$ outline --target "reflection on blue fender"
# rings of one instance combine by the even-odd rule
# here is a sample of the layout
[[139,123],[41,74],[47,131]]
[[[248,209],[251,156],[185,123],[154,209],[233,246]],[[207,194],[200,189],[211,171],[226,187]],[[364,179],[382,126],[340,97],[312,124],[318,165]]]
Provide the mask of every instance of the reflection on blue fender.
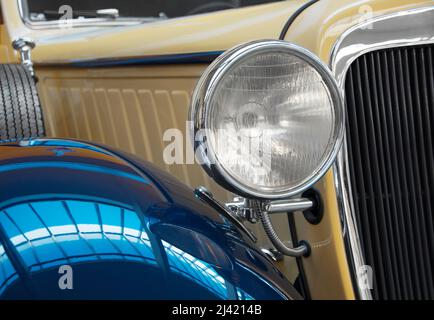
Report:
[[[51,299],[272,299],[299,298],[298,294],[284,277],[241,231],[213,209],[195,198],[192,190],[165,173],[125,154],[87,143],[57,139],[32,140],[0,144],[0,298]],[[73,271],[73,285],[59,286],[63,270]]]
[[[198,259],[165,241],[161,241],[162,246],[153,247],[145,226],[135,211],[117,206],[86,201],[69,200],[57,201],[39,201],[20,204],[7,208],[0,212],[0,224],[25,264],[28,272],[39,272],[67,264],[74,264],[105,260],[131,261],[143,265],[143,268],[158,264],[153,251],[160,250],[158,254],[167,256],[168,266],[171,271],[185,277],[215,294],[217,298],[228,299],[228,292],[236,292],[238,298],[252,299],[252,297],[239,288],[234,287],[228,290],[231,283],[227,281],[210,265]],[[7,285],[17,279],[17,275],[11,264],[7,263],[4,268],[0,269],[0,293],[4,291]],[[8,259],[3,249],[0,258],[3,263]]]

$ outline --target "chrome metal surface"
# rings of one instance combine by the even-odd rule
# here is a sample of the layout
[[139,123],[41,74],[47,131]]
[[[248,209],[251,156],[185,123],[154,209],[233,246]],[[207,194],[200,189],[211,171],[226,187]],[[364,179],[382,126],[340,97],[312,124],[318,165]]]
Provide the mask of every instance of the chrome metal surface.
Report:
[[270,249],[262,248],[261,247],[261,252],[265,254],[267,256],[273,261],[276,262],[283,261],[284,257],[283,254],[276,250],[271,248]]
[[119,10],[114,8],[108,8],[106,9],[100,9],[96,11],[96,14],[99,15],[110,17],[110,18],[115,19],[119,17]]
[[240,219],[249,221],[251,223],[256,223],[258,219],[258,213],[254,201],[256,200],[251,200],[241,197],[235,197],[232,202],[228,203],[225,203],[225,206],[235,215]]
[[257,223],[262,210],[262,202],[258,200],[247,199],[242,197],[235,197],[232,202],[225,203],[225,206],[235,215],[243,221],[248,221],[251,223]]
[[333,163],[340,148],[344,132],[344,125],[343,98],[334,77],[327,67],[311,52],[301,47],[284,41],[268,40],[262,40],[242,44],[227,51],[216,59],[204,72],[194,90],[189,114],[190,128],[190,136],[193,141],[197,133],[207,130],[206,120],[209,109],[210,99],[218,83],[228,68],[238,61],[252,54],[258,54],[272,50],[278,50],[290,53],[311,64],[327,83],[336,112],[333,150],[310,176],[296,186],[282,192],[266,193],[248,188],[237,181],[226,172],[219,162],[215,160],[215,152],[211,144],[206,142],[191,141],[202,161],[202,165],[205,170],[213,179],[224,187],[233,189],[236,193],[250,198],[265,199],[279,199],[291,197],[309,188],[324,175]]
[[241,223],[237,216],[236,216],[225,207],[224,205],[220,204],[206,188],[201,186],[194,190],[195,196],[215,209],[227,219],[235,225],[254,242],[258,241],[257,240],[256,236]]
[[244,211],[246,210],[247,206],[247,199],[246,199],[242,197],[236,197],[231,201],[233,202],[225,203],[225,206],[233,213],[238,216],[243,217],[244,215]]
[[[269,215],[271,213],[285,213],[301,210],[305,210],[311,208],[314,204],[312,200],[303,198],[297,199],[280,200],[264,203],[264,201],[248,199],[240,197],[236,197],[233,202],[224,204],[232,213],[235,219],[235,216],[242,221],[246,220],[254,223],[259,218],[263,224],[264,230],[271,242],[274,246],[276,251],[282,255],[294,257],[307,256],[310,251],[309,245],[305,242],[300,243],[297,247],[292,247],[288,244],[282,241],[275,230]],[[276,256],[276,253],[273,254],[269,249],[267,254],[263,248],[263,252],[270,256],[275,261],[280,261],[271,256],[272,255]],[[198,191],[208,193],[205,188],[199,186]]]
[[274,228],[268,213],[266,211],[262,211],[260,217],[264,230],[274,247],[280,252],[284,255],[295,257],[310,256],[310,247],[306,241],[300,241],[297,247],[293,247],[286,243],[281,240]]
[[[283,259],[283,255],[294,257],[307,256],[310,252],[309,245],[305,242],[300,243],[297,247],[292,247],[281,240],[274,228],[268,213],[286,213],[299,210],[303,210],[311,208],[314,204],[312,200],[301,198],[303,199],[291,199],[283,201],[274,201],[266,204],[259,200],[248,199],[240,197],[236,197],[233,202],[224,204],[231,211],[235,218],[237,218],[242,221],[248,221],[252,223],[256,223],[259,217],[264,227],[265,232],[276,249],[261,249],[263,253],[270,257],[274,261],[280,261]],[[199,187],[197,190],[205,195],[209,195],[212,199],[212,195],[203,187]],[[204,201],[208,201],[207,199],[203,199]]]
[[[347,71],[352,62],[365,53],[381,49],[421,44],[434,43],[434,6],[405,11],[378,17],[364,22],[353,27],[344,32],[334,46],[330,60],[330,66],[343,93],[345,89],[345,79]],[[358,232],[357,223],[354,214],[354,205],[352,195],[348,159],[347,140],[344,135],[343,144],[334,166],[335,184],[338,198],[341,217],[343,221],[344,237],[348,242],[350,264],[357,283],[355,289],[358,293],[360,298],[366,300],[373,299],[370,290],[359,284],[364,282],[360,276],[365,264]]]
[[20,54],[21,62],[23,66],[27,69],[32,77],[34,77],[35,76],[33,67],[33,63],[31,57],[31,50],[35,47],[35,43],[31,39],[25,38],[18,38],[12,42],[12,46],[14,50],[17,50]]
[[267,204],[265,208],[268,213],[279,213],[299,211],[303,211],[312,208],[314,204],[312,200],[305,198],[300,198],[298,199],[293,199],[273,201]]

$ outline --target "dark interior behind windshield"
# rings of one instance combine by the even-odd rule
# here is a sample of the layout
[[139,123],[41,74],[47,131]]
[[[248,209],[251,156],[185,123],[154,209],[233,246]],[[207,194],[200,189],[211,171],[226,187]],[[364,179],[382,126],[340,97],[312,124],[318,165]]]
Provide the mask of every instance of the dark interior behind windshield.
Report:
[[170,18],[209,12],[242,7],[278,1],[274,0],[218,0],[214,1],[198,0],[27,0],[28,10],[31,14],[46,14],[46,20],[52,20],[56,18],[49,12],[58,12],[60,7],[68,4],[75,12],[87,12],[102,9],[114,8],[118,10],[121,17],[153,17],[166,16]]

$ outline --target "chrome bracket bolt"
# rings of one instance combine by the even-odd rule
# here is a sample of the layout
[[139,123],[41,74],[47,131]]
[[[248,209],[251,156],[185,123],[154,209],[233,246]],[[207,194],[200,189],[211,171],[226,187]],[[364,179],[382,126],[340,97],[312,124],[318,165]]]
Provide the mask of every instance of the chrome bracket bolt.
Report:
[[14,49],[20,53],[21,61],[22,65],[27,69],[32,77],[34,77],[35,76],[33,67],[33,63],[31,59],[31,50],[35,47],[35,43],[32,40],[24,38],[18,38],[12,42],[12,46]]

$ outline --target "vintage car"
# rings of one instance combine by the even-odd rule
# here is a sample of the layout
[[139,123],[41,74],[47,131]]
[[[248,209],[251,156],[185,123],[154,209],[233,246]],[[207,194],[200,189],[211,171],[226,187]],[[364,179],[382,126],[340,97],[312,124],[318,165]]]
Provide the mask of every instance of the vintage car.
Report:
[[287,0],[161,1],[1,0],[0,57],[0,298],[36,298],[251,299],[434,299],[434,6],[432,0]]

